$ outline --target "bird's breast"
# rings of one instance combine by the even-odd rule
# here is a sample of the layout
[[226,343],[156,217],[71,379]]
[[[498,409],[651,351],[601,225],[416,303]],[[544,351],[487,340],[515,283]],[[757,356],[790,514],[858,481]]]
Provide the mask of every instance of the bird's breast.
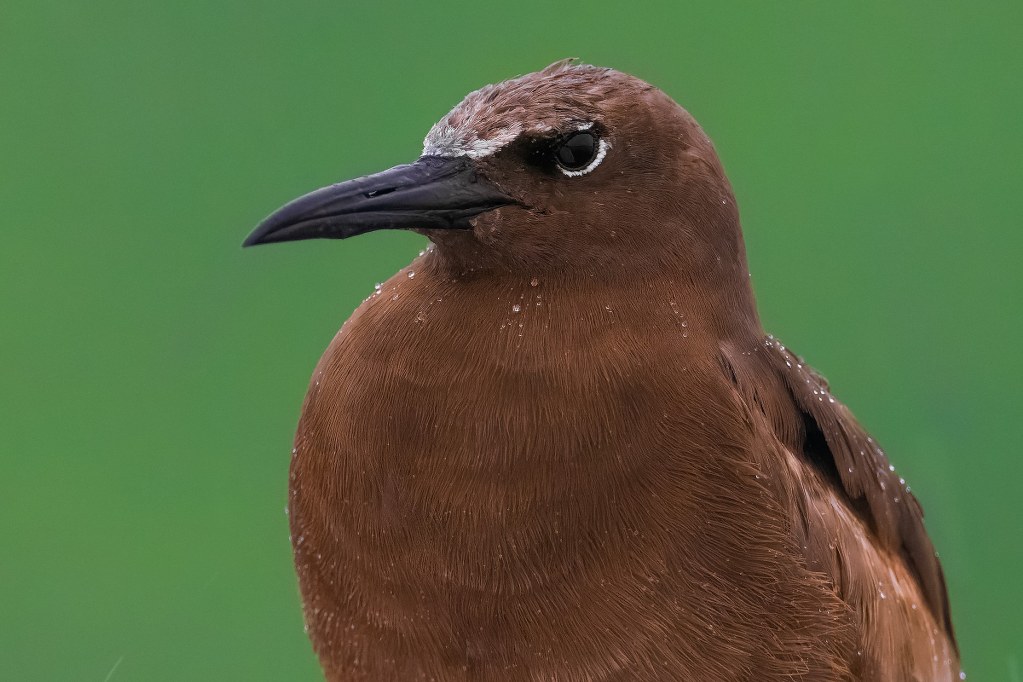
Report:
[[[337,505],[334,520],[364,534],[397,534],[409,541],[428,537],[449,542],[473,541],[474,550],[488,548],[497,555],[512,541],[521,545],[559,543],[565,524],[594,522],[573,517],[605,511],[652,463],[685,424],[693,431],[699,421],[686,406],[691,367],[679,345],[684,339],[679,332],[670,361],[659,355],[656,341],[642,339],[620,303],[600,301],[582,307],[568,294],[549,291],[537,278],[467,296],[456,284],[428,286],[406,276],[382,287],[339,332],[317,367],[303,412],[297,440],[297,473],[301,484],[327,486]],[[675,366],[677,378],[667,386],[660,380],[666,360]]]
[[[723,594],[736,589],[735,579],[762,593],[766,568],[731,571],[748,560],[751,544],[775,541],[762,527],[738,528],[721,514],[737,508],[753,520],[766,497],[737,436],[746,428],[725,394],[706,390],[720,378],[717,364],[701,355],[698,331],[666,301],[655,319],[646,319],[617,298],[583,304],[532,279],[463,296],[457,282],[427,287],[417,277],[392,280],[361,307],[333,341],[315,371],[296,437],[290,503],[293,540],[312,638],[340,656],[393,655],[416,647],[443,651],[467,667],[497,661],[552,661],[553,651],[582,671],[590,664],[613,667],[622,628],[636,633],[638,649],[697,647],[714,633],[701,623],[722,622],[720,608],[703,613],[691,600],[697,589]],[[680,622],[696,622],[693,637],[678,639]],[[671,654],[682,661],[693,652]]]

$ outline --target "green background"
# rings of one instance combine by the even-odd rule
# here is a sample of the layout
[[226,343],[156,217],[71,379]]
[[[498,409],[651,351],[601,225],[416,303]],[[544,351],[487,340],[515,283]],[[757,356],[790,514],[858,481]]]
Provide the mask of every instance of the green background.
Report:
[[426,129],[470,90],[572,56],[629,71],[662,87],[694,113],[716,142],[738,194],[761,312],[767,327],[818,368],[885,446],[922,501],[945,566],[966,668],[972,680],[1019,680],[1023,647],[1020,514],[1021,246],[1022,13],[1019,3],[748,3],[478,3],[198,2],[7,2],[0,7],[0,508],[0,680],[316,680],[319,672],[302,628],[284,511],[290,442],[309,373],[332,334],[374,286],[412,258],[424,242],[413,234],[377,233],[348,242],[308,242],[242,251],[240,242],[263,215],[305,190],[416,158]]

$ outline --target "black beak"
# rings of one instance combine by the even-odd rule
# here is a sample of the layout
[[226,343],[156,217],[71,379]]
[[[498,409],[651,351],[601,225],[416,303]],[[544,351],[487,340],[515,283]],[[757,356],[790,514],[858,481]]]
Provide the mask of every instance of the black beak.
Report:
[[492,209],[517,202],[477,174],[470,160],[465,157],[424,156],[414,163],[319,189],[290,202],[263,220],[244,242],[242,246],[318,238],[341,239],[380,229],[470,229],[469,218]]

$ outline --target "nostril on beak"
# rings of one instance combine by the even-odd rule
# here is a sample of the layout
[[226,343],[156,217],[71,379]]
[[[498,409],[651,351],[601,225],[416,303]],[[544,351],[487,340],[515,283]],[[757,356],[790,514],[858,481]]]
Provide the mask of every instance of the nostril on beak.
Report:
[[388,194],[393,192],[397,189],[394,187],[390,187],[388,188],[384,188],[372,190],[364,193],[364,198],[370,199]]

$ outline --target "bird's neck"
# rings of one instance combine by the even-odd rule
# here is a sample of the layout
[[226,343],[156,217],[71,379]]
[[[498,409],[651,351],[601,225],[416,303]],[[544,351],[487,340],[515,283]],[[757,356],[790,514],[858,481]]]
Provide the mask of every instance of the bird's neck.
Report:
[[563,262],[555,258],[531,263],[490,255],[470,233],[433,235],[439,241],[400,274],[411,272],[424,275],[437,291],[451,292],[453,306],[464,300],[466,320],[474,318],[476,305],[481,301],[505,301],[512,307],[517,296],[522,307],[541,308],[544,296],[552,296],[553,309],[559,308],[567,315],[589,310],[597,304],[628,314],[628,322],[638,327],[653,324],[655,328],[664,324],[659,305],[665,304],[674,311],[682,311],[699,328],[718,339],[729,340],[756,338],[763,336],[741,237],[726,246],[667,245],[657,259],[646,255],[631,257],[627,249],[609,260],[604,255],[578,259]]

